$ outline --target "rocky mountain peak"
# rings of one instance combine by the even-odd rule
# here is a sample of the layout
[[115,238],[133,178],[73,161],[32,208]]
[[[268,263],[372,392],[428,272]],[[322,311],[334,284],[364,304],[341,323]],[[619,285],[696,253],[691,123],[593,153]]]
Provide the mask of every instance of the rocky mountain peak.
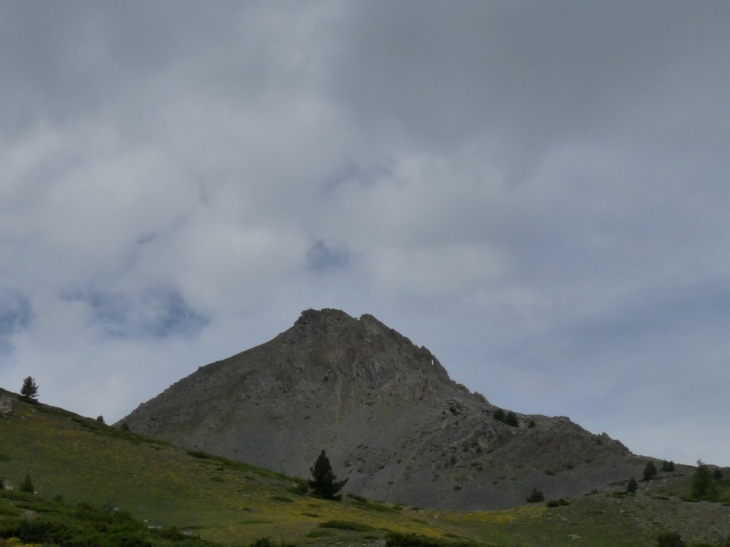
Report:
[[487,400],[453,381],[433,354],[368,314],[355,319],[339,309],[305,310],[291,328],[266,343],[200,369],[142,405],[125,419],[134,431],[304,478],[322,448],[326,449],[338,474],[348,476],[348,489],[365,496],[399,502],[448,508],[493,508],[519,504],[532,487],[542,488],[551,497],[575,495],[641,471],[641,464],[632,461],[626,447],[605,435],[594,435],[565,418],[515,414],[515,424],[504,423]]
[[396,378],[404,384],[421,383],[426,379],[447,383],[451,382],[448,374],[438,360],[427,348],[414,345],[409,339],[381,322],[371,315],[365,313],[358,320],[339,310],[333,309],[313,310],[303,311],[293,326],[273,340],[270,344],[282,344],[290,348],[292,352],[300,352],[299,358],[307,358],[314,369],[325,367],[332,371],[350,378],[367,382],[370,386],[376,388]]

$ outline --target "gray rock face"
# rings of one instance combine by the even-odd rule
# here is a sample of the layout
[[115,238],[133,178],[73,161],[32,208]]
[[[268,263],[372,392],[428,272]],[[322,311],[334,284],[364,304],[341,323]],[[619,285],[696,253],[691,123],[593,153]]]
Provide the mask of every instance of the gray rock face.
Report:
[[582,495],[616,481],[640,475],[645,462],[633,457],[625,446],[605,435],[594,435],[565,418],[517,414],[520,427],[512,427],[492,418],[495,408],[485,398],[450,380],[446,371],[428,349],[417,345],[368,314],[356,319],[339,310],[305,311],[291,328],[263,345],[201,368],[142,405],[124,419],[133,431],[303,478],[309,476],[309,469],[324,447],[339,478],[350,477],[346,490],[371,498],[407,504],[454,509],[494,509],[522,504],[534,486],[544,491],[546,498]]

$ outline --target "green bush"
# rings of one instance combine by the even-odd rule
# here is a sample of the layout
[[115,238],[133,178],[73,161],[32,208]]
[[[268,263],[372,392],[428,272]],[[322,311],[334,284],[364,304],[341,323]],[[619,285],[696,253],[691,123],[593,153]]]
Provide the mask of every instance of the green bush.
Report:
[[551,508],[558,507],[561,505],[559,501],[560,500],[549,500],[546,502],[546,506]]
[[96,507],[86,503],[80,503],[74,506],[68,505],[61,501],[51,502],[39,496],[32,496],[15,491],[3,492],[3,498],[12,493],[11,499],[22,500],[24,509],[35,511],[38,515],[35,519],[20,518],[21,509],[16,507],[18,513],[5,512],[9,517],[0,519],[0,545],[3,538],[17,537],[23,544],[57,545],[67,547],[153,547],[166,547],[172,543],[185,547],[216,547],[216,544],[182,533],[174,528],[157,530],[150,530],[143,522],[136,520],[127,512]]
[[634,477],[631,477],[628,482],[627,487],[627,492],[630,494],[634,494],[638,489],[638,484]]
[[493,416],[494,419],[501,422],[504,422],[506,415],[504,410],[500,408],[499,408],[494,411]]
[[674,472],[675,468],[675,465],[673,461],[664,461],[662,462],[661,471],[664,472]]

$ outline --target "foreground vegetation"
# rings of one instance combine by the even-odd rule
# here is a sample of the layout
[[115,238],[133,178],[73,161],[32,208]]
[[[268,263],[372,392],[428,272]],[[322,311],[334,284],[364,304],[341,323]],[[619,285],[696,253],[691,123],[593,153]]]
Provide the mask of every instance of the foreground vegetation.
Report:
[[[14,413],[0,420],[0,476],[12,490],[0,490],[0,535],[6,547],[26,543],[111,547],[200,546],[218,543],[264,547],[271,544],[322,545],[390,545],[442,547],[482,546],[655,546],[661,533],[680,532],[685,540],[720,545],[729,534],[730,509],[722,504],[730,500],[730,486],[724,478],[713,483],[714,503],[680,501],[680,495],[691,500],[693,477],[688,470],[659,474],[654,480],[641,483],[635,496],[626,493],[627,482],[615,485],[615,490],[572,500],[549,500],[503,511],[451,512],[379,503],[349,493],[339,502],[306,496],[307,482],[199,452],[186,450],[104,425],[103,421],[86,418],[40,404],[28,404],[13,400]],[[26,478],[32,478],[33,493],[21,493],[19,489]]]

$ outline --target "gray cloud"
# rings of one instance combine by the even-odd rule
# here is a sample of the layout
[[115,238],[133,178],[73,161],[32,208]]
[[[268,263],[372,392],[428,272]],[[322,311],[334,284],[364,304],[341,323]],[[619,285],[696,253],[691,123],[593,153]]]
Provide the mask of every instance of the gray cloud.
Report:
[[0,340],[11,350],[0,354],[0,386],[14,388],[29,373],[37,378],[49,402],[112,420],[197,367],[265,341],[289,326],[304,307],[340,307],[352,314],[371,313],[434,352],[457,380],[514,410],[569,415],[581,424],[620,438],[636,451],[692,463],[698,458],[726,464],[727,447],[688,416],[730,412],[720,388],[727,385],[727,254],[729,83],[727,2],[632,2],[417,2],[221,2],[215,10],[196,2],[28,1],[0,5],[0,101],[0,256],[2,283],[14,290],[0,295]]

